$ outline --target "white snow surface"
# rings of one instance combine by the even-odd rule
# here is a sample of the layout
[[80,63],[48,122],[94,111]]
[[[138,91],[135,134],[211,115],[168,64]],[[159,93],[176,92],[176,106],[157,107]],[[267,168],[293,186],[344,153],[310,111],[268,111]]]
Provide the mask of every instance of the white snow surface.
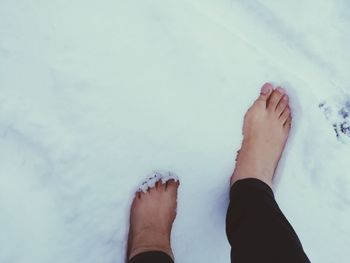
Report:
[[346,0],[304,0],[288,1],[266,0],[55,0],[0,0],[0,263],[97,263],[124,263],[130,205],[135,192],[148,174],[156,169],[174,171],[181,180],[178,201],[178,215],[174,225],[172,243],[177,262],[229,262],[230,249],[225,236],[225,216],[228,203],[229,179],[233,169],[235,154],[240,145],[243,115],[257,95],[262,84],[267,81],[285,87],[290,96],[293,118],[291,135],[277,171],[274,189],[278,203],[298,234],[312,262],[350,262],[350,139],[346,129],[350,117],[339,112],[349,112],[350,104],[350,2]]
[[179,181],[179,179],[177,175],[176,175],[170,171],[155,171],[150,174],[149,174],[147,179],[140,185],[137,191],[138,192],[148,193],[147,192],[148,190],[156,186],[156,183],[160,183],[165,184],[169,181],[171,180],[177,182]]

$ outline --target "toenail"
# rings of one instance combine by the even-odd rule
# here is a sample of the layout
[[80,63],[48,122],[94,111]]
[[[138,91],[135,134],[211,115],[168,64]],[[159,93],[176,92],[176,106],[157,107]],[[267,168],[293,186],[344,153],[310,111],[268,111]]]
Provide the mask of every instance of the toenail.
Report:
[[280,94],[285,94],[285,90],[283,88],[279,87],[276,89]]
[[271,89],[271,87],[267,84],[266,84],[262,87],[261,92],[261,94],[264,95],[268,95],[270,93]]

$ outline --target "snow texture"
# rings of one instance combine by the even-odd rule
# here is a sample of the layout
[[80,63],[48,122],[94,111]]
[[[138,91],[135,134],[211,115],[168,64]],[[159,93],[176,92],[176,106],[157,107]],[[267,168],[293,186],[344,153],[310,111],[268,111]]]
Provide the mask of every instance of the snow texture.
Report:
[[49,0],[0,0],[0,263],[77,263],[124,263],[128,227],[129,211],[133,196],[145,175],[155,170],[171,170],[181,178],[178,201],[178,214],[173,228],[172,243],[177,263],[206,262],[228,263],[230,249],[225,236],[225,216],[228,203],[229,179],[233,169],[235,153],[240,148],[243,115],[258,94],[262,84],[267,81],[285,87],[290,97],[293,119],[291,135],[276,174],[274,189],[278,203],[298,234],[311,261],[321,263],[350,261],[350,139],[349,135],[350,67],[350,2],[345,0],[298,0],[294,1],[258,0]]
[[154,187],[156,187],[155,186],[157,182],[161,182],[163,184],[170,180],[174,180],[175,182],[179,181],[179,178],[174,173],[167,171],[154,171],[153,173],[149,175],[147,180],[140,185],[137,191],[138,192],[142,192],[147,193],[148,189]]

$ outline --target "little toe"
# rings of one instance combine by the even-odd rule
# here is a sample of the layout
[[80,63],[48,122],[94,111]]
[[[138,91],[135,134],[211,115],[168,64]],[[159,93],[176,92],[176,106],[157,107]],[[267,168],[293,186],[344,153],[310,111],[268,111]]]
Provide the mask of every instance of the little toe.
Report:
[[289,116],[284,124],[284,126],[283,126],[286,131],[289,131],[291,127],[292,123],[292,116]]
[[280,88],[278,88],[274,90],[269,98],[267,103],[267,107],[269,110],[274,112],[275,111],[277,106],[279,102],[283,96],[284,94],[284,90]]
[[282,113],[279,119],[282,123],[284,125],[286,121],[287,121],[290,116],[291,118],[291,111],[289,106],[288,105]]
[[138,206],[140,202],[141,203],[142,201],[142,193],[138,191],[135,193],[135,195],[132,203],[132,207]]

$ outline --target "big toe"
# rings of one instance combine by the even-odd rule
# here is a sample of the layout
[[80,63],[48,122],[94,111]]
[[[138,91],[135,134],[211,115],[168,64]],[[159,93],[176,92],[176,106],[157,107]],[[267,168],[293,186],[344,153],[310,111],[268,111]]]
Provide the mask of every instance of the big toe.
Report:
[[271,94],[273,90],[273,88],[272,84],[268,83],[266,83],[262,86],[261,90],[260,95],[257,100],[257,101],[261,102],[266,103]]
[[179,181],[171,180],[170,180],[166,182],[166,191],[169,192],[174,195],[177,195],[177,191],[179,186]]

